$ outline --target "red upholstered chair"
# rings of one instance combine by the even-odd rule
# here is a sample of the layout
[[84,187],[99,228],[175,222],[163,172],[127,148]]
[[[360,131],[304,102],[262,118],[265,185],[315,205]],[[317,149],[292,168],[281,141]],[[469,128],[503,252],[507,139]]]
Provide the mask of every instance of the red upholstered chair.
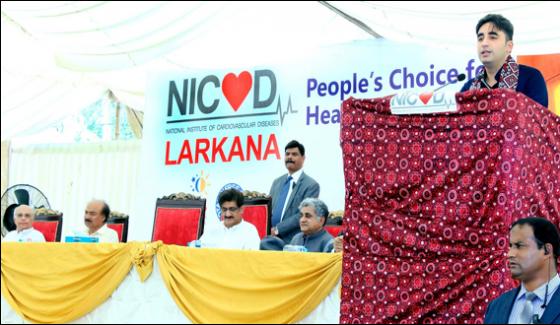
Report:
[[342,229],[342,225],[325,225],[324,228],[326,231],[330,233],[333,237],[337,237]]
[[117,231],[119,238],[119,242],[127,243],[128,228],[129,220],[128,216],[124,215],[126,216],[111,216],[107,222],[107,226],[112,229],[116,231]]
[[41,232],[44,236],[47,242],[60,242],[61,238],[63,217],[61,213],[61,215],[48,216],[44,215],[35,216],[35,219],[33,223],[33,228]]
[[156,207],[153,230],[152,241],[162,240],[166,244],[173,244],[186,246],[188,242],[198,239],[202,235],[204,224],[204,220],[206,200],[168,200],[158,199],[156,203]]
[[256,227],[258,232],[261,239],[270,234],[271,216],[271,198],[257,198],[251,199],[245,198],[243,216],[244,221],[252,223]]
[[331,213],[327,219],[324,229],[330,233],[333,237],[337,237],[343,229],[342,223],[342,219],[344,212],[342,211],[333,211],[335,212],[331,212]]

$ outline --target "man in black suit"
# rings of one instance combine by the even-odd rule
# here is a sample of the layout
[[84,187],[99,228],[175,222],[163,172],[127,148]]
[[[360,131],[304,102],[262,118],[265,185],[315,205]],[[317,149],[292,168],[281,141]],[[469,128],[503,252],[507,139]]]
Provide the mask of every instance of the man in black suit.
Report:
[[517,220],[510,228],[509,266],[513,278],[521,281],[521,286],[503,294],[489,304],[485,317],[485,324],[527,324],[531,323],[554,324],[560,323],[560,278],[557,272],[557,260],[560,253],[560,237],[557,227],[545,218],[530,217]]
[[303,172],[302,168],[305,160],[305,149],[303,145],[296,140],[292,140],[285,146],[285,163],[288,173],[281,176],[274,181],[269,192],[272,198],[272,222],[271,235],[280,237],[285,243],[290,243],[294,235],[300,232],[299,217],[299,205],[304,199],[309,197],[316,198],[319,196],[320,188],[319,184],[312,178]]

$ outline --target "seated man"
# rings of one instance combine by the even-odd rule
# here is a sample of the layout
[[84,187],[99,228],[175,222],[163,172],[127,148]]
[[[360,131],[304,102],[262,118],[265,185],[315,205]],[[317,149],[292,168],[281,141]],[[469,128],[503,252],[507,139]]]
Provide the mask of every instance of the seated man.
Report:
[[100,243],[118,243],[119,241],[118,233],[114,230],[106,226],[106,223],[110,215],[110,209],[107,203],[101,200],[91,200],[88,204],[85,211],[84,220],[86,228],[84,231],[85,235],[92,237],[98,237]]
[[204,232],[200,239],[201,247],[249,250],[259,250],[260,237],[255,226],[249,222],[245,222],[242,218],[244,198],[242,193],[234,189],[230,189],[221,193],[218,200],[221,208],[221,214],[223,221],[219,226]]
[[35,214],[34,209],[29,206],[25,205],[19,205],[14,211],[14,222],[16,226],[16,230],[10,232],[4,237],[3,242],[45,242],[45,239],[42,233],[34,229],[32,225],[34,220]]
[[332,243],[333,237],[323,228],[329,213],[328,208],[324,202],[315,198],[308,198],[303,200],[299,207],[300,213],[300,220],[299,220],[301,232],[295,235],[290,243],[292,245],[298,245],[305,246],[309,252],[330,252],[333,248],[328,244]]

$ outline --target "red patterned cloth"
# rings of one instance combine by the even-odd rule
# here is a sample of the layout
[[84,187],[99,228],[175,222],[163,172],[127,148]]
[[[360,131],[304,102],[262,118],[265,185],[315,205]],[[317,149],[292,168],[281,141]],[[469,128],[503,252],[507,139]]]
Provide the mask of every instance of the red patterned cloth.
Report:
[[389,97],[374,100],[350,98],[342,103],[341,135],[346,189],[345,216],[345,242],[343,262],[341,323],[482,323],[487,303],[514,286],[507,264],[509,226],[514,220],[531,215],[544,216],[560,227],[560,118],[522,94],[511,90],[493,90],[481,89],[458,94],[459,111],[455,113],[416,115],[390,115]]

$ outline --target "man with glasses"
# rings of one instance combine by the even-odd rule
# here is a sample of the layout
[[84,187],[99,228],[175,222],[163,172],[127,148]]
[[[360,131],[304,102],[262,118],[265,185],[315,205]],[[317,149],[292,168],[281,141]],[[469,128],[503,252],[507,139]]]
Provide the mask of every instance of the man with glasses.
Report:
[[260,238],[257,229],[253,224],[244,221],[242,217],[244,198],[242,193],[234,189],[230,189],[221,193],[218,200],[220,205],[223,222],[216,227],[205,232],[200,239],[201,246],[211,248],[239,249],[244,250],[259,250]]

